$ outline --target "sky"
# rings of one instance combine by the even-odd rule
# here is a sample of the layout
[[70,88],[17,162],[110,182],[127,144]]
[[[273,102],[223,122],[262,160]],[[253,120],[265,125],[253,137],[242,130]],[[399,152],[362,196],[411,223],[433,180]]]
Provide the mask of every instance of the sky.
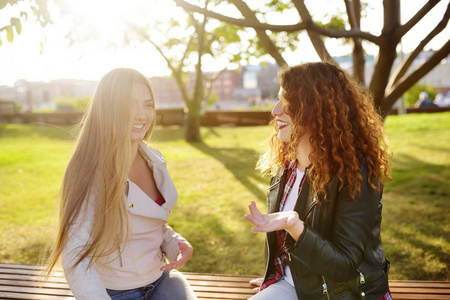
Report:
[[[164,60],[149,43],[137,43],[127,46],[112,47],[104,41],[100,40],[71,44],[66,37],[67,33],[83,31],[87,33],[94,30],[107,40],[120,40],[120,31],[124,28],[121,20],[132,20],[140,23],[156,19],[165,20],[171,16],[178,16],[183,12],[168,0],[138,0],[128,1],[126,6],[122,0],[59,0],[67,4],[61,8],[65,14],[61,17],[57,8],[49,7],[55,24],[40,28],[30,16],[23,26],[21,35],[16,34],[12,44],[6,41],[6,32],[0,33],[0,37],[3,43],[0,47],[0,86],[5,85],[12,86],[19,79],[30,81],[49,81],[55,79],[77,79],[98,80],[110,70],[119,67],[128,67],[136,69],[148,77],[171,75]],[[418,42],[442,17],[449,0],[444,0],[439,3],[420,23],[402,39],[403,52],[410,52]],[[287,52],[284,56],[290,65],[311,61],[319,61],[318,57],[305,34],[300,40],[299,46],[295,52]],[[363,29],[369,29],[374,35],[381,32],[382,1],[369,0],[371,9],[367,12],[368,16],[362,22]],[[402,0],[402,23],[409,19],[427,1],[423,0]],[[328,0],[307,0],[306,3],[313,16],[324,14],[324,7],[332,8],[336,1]],[[425,49],[437,49],[450,38],[450,25],[429,44]],[[9,23],[9,19],[17,13],[16,9],[8,6],[0,11],[0,27]],[[349,54],[348,47],[330,41],[330,51],[333,56]],[[298,21],[298,15],[285,15],[282,20],[268,18],[271,23],[294,23]],[[212,61],[205,63],[212,71],[223,68]],[[376,54],[376,47],[365,49],[371,54]],[[75,26],[72,16],[78,16]],[[85,26],[78,26],[81,22]],[[255,60],[250,63],[259,63]]]

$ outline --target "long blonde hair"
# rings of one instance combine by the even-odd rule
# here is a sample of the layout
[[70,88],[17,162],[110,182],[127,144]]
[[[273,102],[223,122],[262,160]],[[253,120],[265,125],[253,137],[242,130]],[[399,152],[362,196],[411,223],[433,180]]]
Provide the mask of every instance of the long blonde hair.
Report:
[[360,191],[362,177],[359,172],[360,162],[365,161],[369,171],[369,183],[374,190],[379,190],[379,186],[383,187],[386,181],[391,179],[390,174],[390,163],[389,159],[391,155],[382,119],[375,109],[373,104],[371,95],[361,86],[336,65],[324,62],[308,63],[283,69],[279,74],[280,84],[283,89],[282,105],[284,110],[289,114],[292,120],[291,138],[289,142],[283,142],[278,139],[278,129],[274,120],[274,131],[268,140],[269,148],[260,158],[256,167],[263,172],[269,171],[273,177],[282,169],[285,161],[295,160],[300,137],[306,132],[310,133],[311,152],[309,156],[312,166],[309,172],[309,179],[312,184],[315,193],[321,192],[326,197],[327,193],[326,186],[334,176],[338,176],[342,187],[345,181],[349,184],[350,194],[354,198]]
[[[60,221],[55,246],[48,261],[47,270],[47,276],[61,259],[62,250],[67,243],[69,231],[77,220],[82,220],[83,209],[87,207],[87,201],[91,196],[93,200],[95,220],[91,231],[89,240],[80,253],[72,269],[76,267],[82,260],[89,258],[89,268],[101,257],[109,255],[118,249],[120,244],[128,239],[128,221],[124,199],[124,190],[132,159],[130,134],[135,112],[137,108],[134,95],[134,88],[137,83],[147,85],[153,98],[153,91],[150,81],[142,74],[132,69],[120,68],[109,72],[101,79],[86,111],[78,126],[79,132],[74,150],[65,172],[59,195],[60,203]],[[155,117],[152,124],[145,136],[144,141],[149,139],[155,124]]]

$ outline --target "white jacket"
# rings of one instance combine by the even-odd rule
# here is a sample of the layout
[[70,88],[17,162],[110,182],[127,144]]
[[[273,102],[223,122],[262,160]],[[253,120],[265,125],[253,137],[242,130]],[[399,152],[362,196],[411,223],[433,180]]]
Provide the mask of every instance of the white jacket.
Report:
[[[156,281],[162,274],[160,268],[164,263],[164,255],[170,260],[174,260],[179,253],[178,241],[186,241],[167,224],[168,217],[177,200],[178,196],[176,189],[166,167],[166,161],[160,152],[141,142],[138,149],[143,154],[153,171],[153,175],[158,189],[166,201],[161,207],[153,201],[136,185],[128,179],[128,193],[125,198],[128,214],[128,222],[130,233],[129,241],[114,253],[107,257],[101,257],[92,268],[87,268],[89,261],[88,259],[83,260],[72,272],[68,272],[75,262],[83,247],[88,242],[92,225],[95,220],[94,211],[94,197],[90,197],[81,213],[77,223],[71,227],[67,243],[63,249],[62,262],[67,281],[76,299],[80,300],[87,299],[110,299],[105,289],[126,290],[141,287]],[[119,251],[124,251],[118,258]]]

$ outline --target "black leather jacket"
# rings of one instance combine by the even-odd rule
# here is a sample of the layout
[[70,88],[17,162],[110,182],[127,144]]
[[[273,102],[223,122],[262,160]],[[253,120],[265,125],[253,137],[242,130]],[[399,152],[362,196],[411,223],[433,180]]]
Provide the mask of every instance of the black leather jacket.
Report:
[[[388,275],[389,263],[386,259],[382,247],[380,235],[380,229],[382,209],[382,192],[375,192],[367,182],[368,171],[363,163],[360,168],[363,179],[361,190],[361,194],[354,199],[350,197],[347,184],[339,190],[340,182],[336,176],[327,186],[327,201],[319,194],[318,199],[314,198],[314,192],[308,180],[305,180],[297,201],[295,208],[305,225],[304,231],[296,243],[287,233],[285,243],[289,256],[289,264],[298,298],[303,300],[308,299],[377,299],[388,293]],[[272,178],[267,199],[269,213],[277,212],[284,187],[286,178],[286,171],[282,176]],[[265,277],[275,270],[273,259],[277,249],[277,241],[276,232],[267,233],[268,258]]]

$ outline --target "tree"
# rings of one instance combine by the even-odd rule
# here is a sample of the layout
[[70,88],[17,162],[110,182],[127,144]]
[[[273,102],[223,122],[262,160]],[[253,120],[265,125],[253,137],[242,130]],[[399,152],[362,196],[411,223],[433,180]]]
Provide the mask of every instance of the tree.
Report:
[[[47,0],[37,0],[33,1],[25,0],[0,0],[0,13],[5,13],[5,9],[16,6],[17,9],[13,12],[9,11],[7,15],[13,15],[10,19],[9,23],[4,26],[0,28],[0,35],[2,32],[6,32],[6,37],[8,42],[12,43],[14,39],[14,29],[19,36],[22,31],[22,21],[26,21],[28,17],[29,9],[35,15],[36,21],[40,26],[44,27],[48,24],[52,24],[52,20],[50,14],[47,8]],[[2,41],[0,36],[0,46],[2,45]],[[41,49],[43,46],[41,43]]]
[[[241,58],[242,51],[233,51],[228,48],[231,44],[235,45],[235,49],[239,49],[240,39],[238,27],[225,24],[221,22],[211,22],[207,16],[190,13],[187,17],[187,21],[175,20],[168,22],[159,22],[155,21],[151,27],[143,28],[129,22],[129,27],[140,36],[140,40],[150,42],[157,50],[164,59],[175,80],[180,91],[184,102],[186,115],[185,124],[185,140],[190,141],[201,141],[200,128],[201,117],[207,106],[213,83],[228,65],[223,69],[207,76],[203,70],[203,62],[205,57],[214,58],[225,57],[229,63],[237,61]],[[210,1],[206,0],[204,4],[205,10]],[[129,40],[134,40],[135,37],[128,35]],[[193,69],[193,72],[188,72]]]
[[368,42],[377,46],[379,51],[372,78],[368,86],[374,97],[375,105],[383,116],[387,114],[397,99],[450,54],[450,41],[448,40],[430,57],[417,68],[410,70],[413,62],[428,43],[447,26],[450,15],[450,2],[441,20],[429,32],[423,40],[419,41],[415,49],[401,61],[398,67],[394,70],[394,62],[397,56],[397,46],[401,43],[401,38],[415,26],[431,9],[437,5],[440,0],[431,0],[426,2],[420,10],[403,25],[400,21],[400,0],[383,0],[383,26],[381,34],[375,35],[361,29],[361,19],[362,13],[367,5],[359,0],[343,0],[346,10],[346,17],[335,15],[325,24],[314,21],[304,0],[280,1],[271,0],[265,1],[269,8],[271,13],[281,13],[288,10],[296,10],[301,20],[298,24],[277,25],[262,21],[267,14],[249,7],[248,1],[240,0],[227,0],[241,13],[241,18],[230,17],[220,13],[194,5],[183,0],[174,0],[178,6],[183,7],[186,11],[195,12],[238,26],[253,28],[259,40],[260,46],[275,59],[280,67],[287,64],[282,55],[284,48],[280,47],[278,38],[281,33],[298,33],[306,31],[317,53],[322,61],[333,61],[324,41],[325,38],[342,39],[348,39],[352,42],[353,75],[364,84],[365,64],[363,42]]
[[[204,16],[200,14],[186,13],[181,9],[173,7],[184,14],[184,16],[170,19],[152,15],[151,7],[157,5],[157,1],[130,4],[132,14],[122,16],[116,20],[121,25],[120,29],[114,30],[113,36],[105,35],[92,24],[90,19],[84,19],[83,11],[74,8],[67,1],[58,5],[61,9],[61,15],[68,16],[74,27],[65,36],[73,44],[94,41],[108,48],[119,48],[125,46],[140,47],[144,43],[150,43],[156,49],[166,62],[169,70],[176,82],[184,102],[185,120],[185,140],[190,141],[201,141],[200,130],[200,122],[201,116],[207,107],[207,103],[211,93],[212,84],[218,77],[231,63],[240,59],[245,55],[240,46],[240,28]],[[204,71],[206,58],[216,66],[221,66],[222,70],[208,73]],[[212,0],[199,0],[198,3],[202,3],[206,10]],[[222,63],[215,62],[216,58],[222,58]],[[229,49],[229,45],[234,45],[233,49]],[[148,56],[150,62],[154,57]],[[160,5],[167,3],[161,0]]]

